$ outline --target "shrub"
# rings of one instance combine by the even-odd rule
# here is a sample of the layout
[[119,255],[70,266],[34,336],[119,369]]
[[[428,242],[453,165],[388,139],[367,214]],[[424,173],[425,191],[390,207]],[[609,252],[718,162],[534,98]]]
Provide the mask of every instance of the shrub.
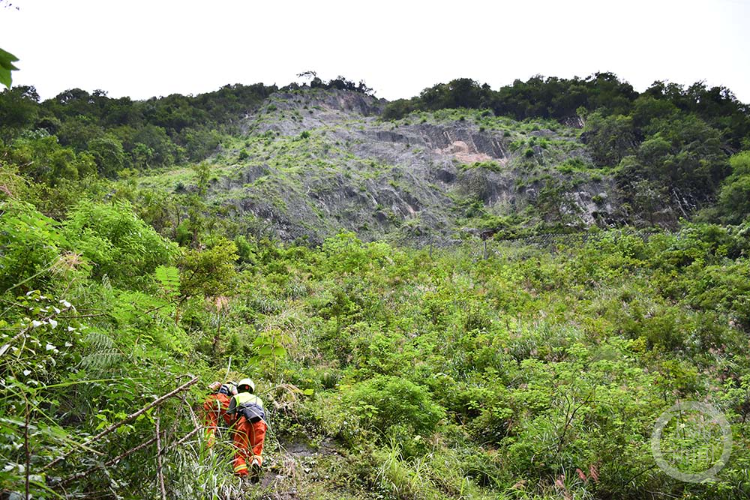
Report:
[[58,246],[62,244],[62,239],[56,227],[55,221],[44,216],[36,210],[29,204],[10,199],[0,203],[0,269],[0,289],[5,290],[15,284],[26,281],[31,286],[35,282],[30,280],[43,269],[51,266],[59,256]]
[[482,162],[475,162],[470,165],[465,164],[461,166],[462,170],[479,169],[485,169],[494,172],[499,172],[502,170],[502,166],[497,162],[489,160]]
[[128,287],[132,287],[143,281],[144,277],[151,274],[158,266],[168,264],[176,254],[176,245],[160,236],[154,229],[136,216],[130,204],[126,202],[119,202],[115,204],[101,204],[85,201],[77,205],[71,212],[69,218],[65,221],[63,234],[70,249],[81,254],[95,264],[93,276],[99,277],[108,276],[112,282]]
[[385,434],[392,426],[400,426],[405,427],[417,434],[432,434],[440,420],[445,417],[445,410],[439,405],[432,401],[429,391],[424,387],[407,380],[391,376],[379,376],[355,385],[345,397],[346,402],[360,417],[366,425]]

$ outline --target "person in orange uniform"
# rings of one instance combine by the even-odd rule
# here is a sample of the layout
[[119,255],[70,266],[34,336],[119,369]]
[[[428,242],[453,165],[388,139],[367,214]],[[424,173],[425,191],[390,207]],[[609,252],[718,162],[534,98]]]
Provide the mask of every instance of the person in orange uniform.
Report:
[[231,398],[226,414],[234,421],[234,434],[233,443],[235,447],[234,473],[243,478],[248,476],[252,471],[253,479],[258,479],[262,465],[262,453],[265,435],[267,428],[262,399],[254,395],[255,385],[251,379],[247,378],[240,381],[237,385],[237,394]]
[[215,443],[215,435],[221,418],[228,427],[232,421],[226,413],[230,403],[230,398],[237,393],[236,389],[232,383],[228,383],[222,384],[217,381],[208,386],[213,392],[206,399],[203,406],[204,423],[206,428],[205,435],[207,445],[210,449]]

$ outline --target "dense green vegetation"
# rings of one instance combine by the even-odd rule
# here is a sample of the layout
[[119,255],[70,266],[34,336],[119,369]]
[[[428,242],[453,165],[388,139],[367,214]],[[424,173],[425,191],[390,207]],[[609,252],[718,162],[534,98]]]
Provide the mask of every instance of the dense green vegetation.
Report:
[[[316,169],[323,182],[345,173],[363,181],[387,174],[397,186],[399,172],[323,141],[324,128],[278,137],[275,133],[242,134],[240,117],[250,109],[262,108],[263,120],[277,112],[265,86],[233,86],[199,97],[176,96],[139,102],[73,90],[41,104],[31,88],[17,88],[0,94],[0,396],[0,492],[30,493],[35,498],[159,498],[162,476],[167,498],[237,498],[238,483],[231,475],[227,443],[208,453],[192,419],[211,380],[252,376],[268,409],[271,427],[266,443],[268,484],[244,491],[245,498],[498,498],[635,499],[654,497],[737,499],[750,497],[750,220],[750,163],[740,106],[731,98],[714,111],[677,99],[688,91],[665,86],[665,97],[634,95],[628,85],[603,75],[576,83],[592,92],[584,101],[542,106],[544,88],[554,101],[572,91],[571,82],[553,79],[499,92],[539,108],[506,108],[517,118],[564,119],[568,109],[586,107],[584,134],[594,165],[564,155],[573,145],[568,126],[543,138],[520,133],[514,120],[449,107],[495,108],[480,100],[493,91],[470,84],[480,97],[476,103],[440,85],[409,103],[411,114],[393,123],[471,120],[508,138],[532,176],[542,167],[589,178],[614,169],[621,182],[634,184],[634,203],[647,203],[650,191],[677,190],[679,200],[700,200],[704,209],[673,232],[591,228],[585,237],[536,242],[467,239],[451,248],[407,248],[342,232],[315,246],[279,242],[261,218],[242,215],[209,194],[221,168],[230,173],[236,160],[269,170],[242,188],[268,197],[263,185],[294,178],[302,168]],[[650,440],[659,416],[677,401],[709,402],[726,416],[733,440],[732,455],[714,480],[690,484],[668,476],[656,464]],[[565,216],[561,188],[549,181],[529,209],[540,219]],[[494,230],[514,221],[488,212],[481,199],[457,196],[457,210]],[[710,452],[678,428],[669,427],[664,441],[678,448]],[[490,160],[463,164],[459,174],[502,173],[507,166]],[[200,382],[131,419],[127,417],[192,379]],[[699,472],[701,463],[681,461],[682,468]],[[222,156],[201,162],[222,142]],[[539,130],[538,122],[525,122],[531,133]],[[153,169],[177,163],[169,173]],[[543,150],[550,165],[536,160]]]
[[750,132],[750,119],[746,105],[738,101],[731,91],[724,87],[707,87],[702,81],[687,87],[678,84],[657,81],[642,93],[635,91],[632,86],[611,73],[597,73],[589,77],[568,79],[536,76],[525,82],[519,80],[494,92],[487,83],[482,85],[471,79],[458,79],[426,89],[417,97],[391,102],[385,112],[385,119],[400,118],[416,110],[434,110],[456,108],[489,109],[499,116],[510,116],[517,119],[536,118],[568,119],[598,111],[607,116],[634,115],[636,126],[642,126],[654,118],[668,116],[675,111],[693,114],[720,130],[725,140],[738,149]]
[[15,87],[0,94],[0,138],[6,146],[3,156],[20,167],[21,173],[40,182],[55,183],[63,179],[74,180],[96,173],[103,177],[114,178],[125,169],[144,170],[171,165],[189,160],[200,160],[213,153],[226,134],[238,133],[241,117],[277,89],[260,84],[248,86],[238,84],[226,86],[215,92],[193,96],[173,95],[136,102],[127,97],[116,99],[107,97],[106,92],[97,90],[91,93],[78,89],[69,90],[41,103],[34,87]]
[[[3,355],[3,457],[14,466],[1,472],[4,486],[22,490],[26,415],[33,424],[29,433],[33,492],[46,496],[41,470],[54,457],[178,384],[176,377],[189,371],[210,379],[219,375],[232,356],[232,372],[253,375],[273,408],[270,462],[283,451],[278,442],[335,440],[342,454],[325,455],[311,476],[298,477],[298,487],[312,496],[416,498],[574,495],[601,498],[641,498],[645,490],[698,497],[737,498],[748,494],[747,418],[750,403],[747,334],[750,323],[748,227],[685,226],[679,234],[643,237],[623,231],[603,233],[582,246],[541,249],[516,245],[493,247],[486,260],[471,258],[470,247],[437,254],[397,249],[382,243],[362,244],[353,234],[341,234],[318,249],[273,244],[265,240],[246,242],[251,263],[236,266],[237,248],[217,235],[209,249],[181,252],[133,216],[131,206],[83,203],[58,224],[20,201],[3,202],[1,247],[4,284],[2,328],[10,347]],[[657,416],[679,398],[709,401],[723,410],[733,424],[735,447],[720,482],[694,485],[671,480],[654,467],[648,440]],[[153,455],[145,452],[125,461],[108,475],[97,472],[66,486],[88,494],[114,487],[124,497],[150,496],[157,484],[141,480],[145,469],[155,478]],[[200,451],[166,455],[165,473],[171,490],[200,486],[212,473],[219,482],[230,481],[223,467],[196,475],[182,473],[201,459]],[[153,432],[153,413],[96,444],[95,449],[110,457],[147,439]],[[48,487],[56,491],[54,480],[94,466],[99,459],[83,449],[47,473]],[[162,428],[191,429],[190,419],[173,406],[160,410]]]

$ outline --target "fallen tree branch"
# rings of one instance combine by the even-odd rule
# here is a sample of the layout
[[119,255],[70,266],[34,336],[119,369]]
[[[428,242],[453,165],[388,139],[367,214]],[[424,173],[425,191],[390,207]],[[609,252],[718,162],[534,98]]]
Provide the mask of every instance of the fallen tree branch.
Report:
[[201,426],[194,429],[182,438],[167,448],[161,451],[165,453],[181,445],[201,430],[205,428]]
[[[108,427],[98,434],[85,441],[81,446],[86,446],[98,440],[141,415],[154,407],[159,405],[171,397],[195,384],[200,379],[195,375],[191,380],[172,391],[162,396],[136,412],[129,415],[124,419]],[[64,460],[76,451],[76,449],[72,449],[54,460],[45,466],[42,470],[47,470]]]
[[73,475],[63,480],[59,483],[61,486],[73,481],[79,479],[88,475],[94,471],[101,468],[108,467],[115,464],[124,458],[156,442],[156,436],[147,441],[123,453],[103,464],[99,464],[84,471]]
[[[126,451],[114,458],[103,464],[99,464],[84,471],[76,474],[65,479],[58,484],[62,486],[88,475],[96,470],[114,465],[118,462],[134,453],[143,449],[157,442],[157,437],[155,436],[147,441],[131,449]],[[205,427],[199,427],[194,429],[178,441],[166,448],[161,449],[160,455],[162,455],[181,445]]]

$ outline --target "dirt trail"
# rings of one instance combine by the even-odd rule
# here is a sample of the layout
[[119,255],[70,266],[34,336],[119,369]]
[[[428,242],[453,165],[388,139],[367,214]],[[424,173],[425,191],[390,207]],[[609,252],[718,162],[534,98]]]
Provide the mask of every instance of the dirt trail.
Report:
[[308,444],[300,441],[279,443],[281,450],[267,457],[261,482],[255,484],[247,484],[243,486],[242,491],[237,491],[234,496],[227,497],[236,500],[250,498],[269,500],[286,500],[304,498],[298,494],[298,485],[307,475],[315,474],[314,469],[318,458],[337,453],[333,444],[330,440],[324,440],[317,450]]

